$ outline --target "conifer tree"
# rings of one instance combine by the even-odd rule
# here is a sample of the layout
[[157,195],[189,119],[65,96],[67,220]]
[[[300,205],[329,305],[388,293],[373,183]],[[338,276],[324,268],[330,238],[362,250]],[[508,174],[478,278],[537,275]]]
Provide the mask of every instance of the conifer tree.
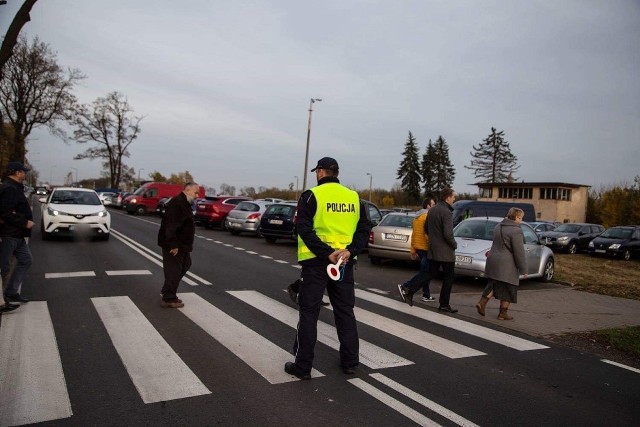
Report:
[[483,178],[483,182],[506,182],[510,174],[514,180],[513,173],[519,169],[517,162],[517,157],[511,152],[509,144],[504,138],[504,131],[497,132],[492,126],[490,135],[477,146],[473,146],[474,152],[471,152],[472,159],[470,165],[464,167],[472,170],[476,178]]
[[443,189],[448,187],[449,188],[453,187],[453,183],[455,176],[455,169],[450,161],[448,145],[443,137],[439,136],[434,145],[435,158],[434,171],[434,181],[435,191],[439,192]]
[[426,148],[425,153],[422,157],[421,167],[422,179],[424,184],[423,185],[426,194],[436,194],[438,190],[436,183],[435,174],[434,172],[436,167],[435,166],[437,162],[435,148],[431,139],[430,139]]
[[410,203],[418,203],[420,198],[420,186],[421,182],[419,156],[418,155],[418,148],[416,144],[415,138],[410,131],[403,152],[403,158],[397,171],[397,179],[401,179],[401,188],[406,195]]

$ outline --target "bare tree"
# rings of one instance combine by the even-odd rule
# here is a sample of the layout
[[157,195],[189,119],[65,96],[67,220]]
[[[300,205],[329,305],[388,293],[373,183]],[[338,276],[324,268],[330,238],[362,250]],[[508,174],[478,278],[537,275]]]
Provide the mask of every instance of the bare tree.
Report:
[[13,137],[9,147],[10,152],[8,157],[12,160],[24,162],[26,139],[35,127],[46,125],[53,134],[64,136],[63,130],[57,126],[59,122],[69,118],[76,103],[76,98],[71,92],[74,87],[84,77],[78,69],[69,69],[65,72],[57,63],[57,55],[46,43],[42,42],[36,37],[31,44],[24,37],[20,37],[13,54],[6,62],[0,82],[0,108],[4,120],[14,129]]
[[30,11],[37,0],[25,0],[25,1],[17,13],[7,31],[0,48],[0,79],[4,64],[7,62],[12,53],[20,32],[23,26],[30,21]]
[[133,115],[133,110],[124,96],[115,90],[103,98],[98,98],[89,106],[84,104],[77,107],[75,116],[71,122],[75,128],[73,138],[77,143],[97,143],[97,146],[89,148],[83,153],[76,155],[73,159],[103,159],[108,169],[107,173],[110,178],[111,188],[118,188],[123,172],[123,159],[130,156],[128,149],[141,132],[140,123],[143,117]]

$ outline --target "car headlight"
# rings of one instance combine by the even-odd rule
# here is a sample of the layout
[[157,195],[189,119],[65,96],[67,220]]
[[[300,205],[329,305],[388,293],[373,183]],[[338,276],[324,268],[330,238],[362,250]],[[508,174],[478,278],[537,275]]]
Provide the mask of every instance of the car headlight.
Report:
[[563,236],[561,237],[560,237],[556,240],[561,241],[567,241],[569,237],[567,236]]
[[588,244],[589,249],[590,248],[593,248],[594,246],[593,240],[592,242],[591,240]]
[[51,215],[56,216],[60,214],[60,212],[50,207],[48,207],[47,210],[48,214]]
[[108,216],[108,212],[105,210],[106,211],[101,211],[96,214],[100,217],[104,217]]
[[621,244],[617,243],[616,243],[609,245],[609,249],[616,250],[620,248]]
[[130,203],[134,203],[133,204],[137,203],[137,199],[136,198],[132,198],[130,201]]

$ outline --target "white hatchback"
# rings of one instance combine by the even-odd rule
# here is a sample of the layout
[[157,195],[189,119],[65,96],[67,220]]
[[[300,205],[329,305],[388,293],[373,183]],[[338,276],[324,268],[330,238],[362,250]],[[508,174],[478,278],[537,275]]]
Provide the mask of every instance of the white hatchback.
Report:
[[60,187],[52,190],[48,197],[40,198],[42,215],[41,230],[43,240],[47,240],[53,236],[79,236],[94,237],[104,240],[109,240],[111,225],[111,218],[96,192],[91,189],[68,187]]

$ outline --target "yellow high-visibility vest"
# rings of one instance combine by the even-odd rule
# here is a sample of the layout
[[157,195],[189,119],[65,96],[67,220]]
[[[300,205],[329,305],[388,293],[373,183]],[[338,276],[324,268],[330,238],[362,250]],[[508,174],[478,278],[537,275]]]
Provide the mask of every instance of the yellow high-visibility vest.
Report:
[[[316,198],[317,208],[313,220],[314,229],[319,239],[336,250],[346,248],[351,242],[360,217],[360,201],[357,193],[337,183],[330,182],[320,185],[310,189]],[[298,261],[308,260],[316,256],[298,235]]]

